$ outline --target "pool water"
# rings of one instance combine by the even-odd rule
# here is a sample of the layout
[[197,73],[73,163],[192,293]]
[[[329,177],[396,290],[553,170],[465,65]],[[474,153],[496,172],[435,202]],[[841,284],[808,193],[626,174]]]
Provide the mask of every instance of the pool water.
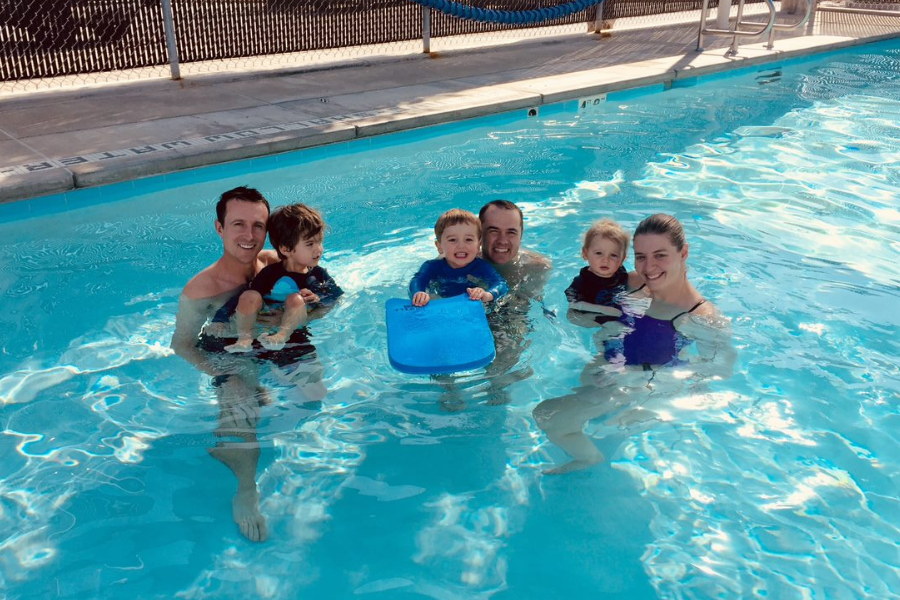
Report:
[[[0,584],[9,598],[631,598],[890,598],[900,589],[900,371],[900,291],[900,45],[894,42],[708,79],[682,87],[621,93],[580,112],[577,101],[543,109],[537,118],[517,113],[0,207],[2,327],[0,347]],[[215,197],[235,185],[258,186],[275,206],[299,200],[320,208],[329,224],[325,266],[347,293],[335,310],[310,326],[329,393],[319,405],[273,377],[263,379],[273,402],[261,409],[259,488],[270,539],[257,545],[242,538],[230,516],[235,477],[209,454],[218,415],[212,381],[168,350],[181,286],[222,251],[213,227]],[[607,460],[591,469],[558,477],[541,473],[568,458],[548,441],[530,414],[540,401],[568,394],[596,349],[589,331],[566,322],[564,289],[581,267],[580,236],[592,220],[609,215],[631,230],[644,216],[661,211],[676,215],[686,226],[691,281],[731,319],[738,361],[732,378],[643,398],[585,426]],[[402,295],[418,264],[433,256],[431,225],[451,206],[474,210],[495,197],[515,200],[526,212],[525,244],[555,261],[543,304],[531,305],[526,342],[504,405],[492,404],[484,371],[461,376],[457,404],[448,410],[445,387],[428,378],[398,374],[387,363],[383,302]]]

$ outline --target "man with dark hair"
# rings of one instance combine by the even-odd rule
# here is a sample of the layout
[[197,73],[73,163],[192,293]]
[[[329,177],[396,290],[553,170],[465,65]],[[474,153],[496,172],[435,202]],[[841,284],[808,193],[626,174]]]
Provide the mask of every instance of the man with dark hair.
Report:
[[244,186],[239,186],[223,193],[220,197],[216,205],[216,216],[219,223],[224,225],[228,203],[233,200],[255,204],[263,205],[267,213],[271,210],[268,201],[258,190]]
[[[297,333],[298,328],[305,326],[310,316],[309,311],[318,307],[332,305],[343,292],[319,263],[324,251],[324,237],[325,223],[320,212],[301,203],[296,203],[277,208],[268,220],[270,242],[281,261],[265,267],[254,279],[249,289],[240,294],[235,315],[238,337],[235,343],[224,347],[227,352],[252,352],[257,319],[263,309],[277,311],[276,331],[261,334],[257,339],[263,348],[279,352]],[[313,348],[302,332],[297,341],[312,353]],[[292,352],[294,358],[301,358]]]
[[533,327],[528,315],[532,299],[542,303],[543,289],[549,277],[552,263],[548,257],[534,251],[521,248],[524,220],[521,209],[515,204],[506,200],[494,200],[484,205],[478,213],[482,224],[482,257],[507,281],[509,292],[496,313],[491,315],[490,320],[496,351],[496,358],[487,370],[490,382],[488,403],[503,404],[510,401],[505,388],[516,381],[529,377],[533,370],[527,365],[515,369],[523,352],[531,342],[526,337]]
[[[256,189],[239,187],[224,192],[217,203],[215,229],[223,244],[222,256],[191,279],[181,294],[171,346],[175,352],[203,372],[213,377],[220,413],[216,436],[221,440],[209,452],[228,467],[237,477],[238,489],[233,501],[233,516],[244,536],[255,541],[265,540],[267,533],[265,521],[260,512],[256,478],[259,449],[256,436],[256,423],[260,404],[266,401],[265,392],[257,385],[255,364],[251,360],[204,349],[203,340],[211,338],[211,327],[226,324],[210,322],[219,310],[243,289],[263,267],[278,260],[274,251],[264,249],[269,203]],[[239,438],[239,443],[224,441],[228,438]]]
[[515,204],[506,200],[494,200],[484,205],[479,212],[483,232],[482,241],[482,257],[487,261],[506,279],[511,292],[525,299],[541,298],[543,288],[548,278],[552,263],[549,258],[537,252],[520,248],[524,229],[524,219],[521,209]]

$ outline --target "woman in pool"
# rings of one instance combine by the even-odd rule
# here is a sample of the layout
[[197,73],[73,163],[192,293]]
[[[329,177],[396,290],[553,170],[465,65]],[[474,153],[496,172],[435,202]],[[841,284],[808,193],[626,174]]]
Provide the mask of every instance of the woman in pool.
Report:
[[602,454],[582,430],[588,420],[606,415],[625,405],[643,404],[651,394],[665,392],[667,397],[682,388],[685,379],[698,380],[730,376],[735,356],[731,341],[729,322],[712,303],[704,298],[687,279],[687,263],[689,251],[682,226],[676,218],[666,214],[655,214],[643,220],[635,230],[633,242],[635,270],[629,277],[629,284],[636,287],[623,301],[623,316],[619,321],[605,325],[597,336],[598,345],[603,344],[604,350],[582,371],[581,386],[570,395],[541,402],[534,410],[534,418],[550,439],[574,459],[545,473],[562,473],[585,468],[602,460]]

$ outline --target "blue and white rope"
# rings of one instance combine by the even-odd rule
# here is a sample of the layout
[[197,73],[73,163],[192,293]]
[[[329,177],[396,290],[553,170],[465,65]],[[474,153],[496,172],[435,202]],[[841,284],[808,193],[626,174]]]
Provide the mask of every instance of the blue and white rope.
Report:
[[526,24],[535,23],[562,18],[600,4],[604,0],[576,0],[556,6],[529,10],[516,11],[485,9],[450,0],[411,0],[419,4],[459,18],[484,22],[507,24]]

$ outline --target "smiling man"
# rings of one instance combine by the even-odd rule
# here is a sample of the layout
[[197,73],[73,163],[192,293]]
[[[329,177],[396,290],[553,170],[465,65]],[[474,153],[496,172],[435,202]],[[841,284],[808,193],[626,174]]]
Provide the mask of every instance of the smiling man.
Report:
[[506,279],[510,289],[510,293],[527,300],[541,298],[543,288],[548,278],[552,264],[549,258],[537,252],[521,248],[521,244],[524,228],[524,221],[521,209],[515,204],[506,200],[494,200],[484,205],[479,212],[483,232],[482,245],[482,257]]
[[[212,375],[220,375],[219,368],[211,363],[206,352],[201,350],[200,337],[208,323],[224,305],[242,290],[265,265],[279,261],[273,250],[263,251],[269,210],[268,201],[255,188],[239,187],[223,193],[217,203],[215,229],[223,243],[223,254],[218,260],[193,277],[184,288],[180,300],[172,346],[173,350],[205,373]],[[223,321],[216,326],[225,326]]]
[[263,267],[278,260],[274,251],[264,249],[269,208],[268,202],[255,188],[239,187],[223,193],[217,203],[215,229],[223,244],[222,256],[191,279],[182,291],[171,345],[174,351],[201,371],[213,377],[219,409],[218,442],[209,453],[227,466],[236,476],[238,488],[232,503],[234,519],[243,535],[252,541],[263,541],[267,536],[266,522],[260,512],[256,478],[259,449],[256,434],[256,425],[260,405],[268,401],[265,392],[258,386],[255,363],[246,358],[229,355],[215,346],[218,340],[229,334],[230,318],[218,319],[217,314],[229,300],[236,299],[240,293]]
[[[521,248],[524,221],[521,209],[514,203],[504,200],[494,200],[484,205],[479,212],[483,232],[482,243],[482,256],[487,263],[494,267],[507,282],[510,291],[497,311],[491,314],[489,318],[496,348],[496,358],[486,371],[490,381],[487,401],[491,404],[506,404],[511,400],[506,388],[514,382],[530,377],[533,371],[529,364],[518,364],[523,353],[530,344],[529,333],[534,327],[529,315],[532,300],[543,302],[543,289],[549,277],[552,264],[549,258],[537,252]],[[545,308],[545,314],[551,315]]]

